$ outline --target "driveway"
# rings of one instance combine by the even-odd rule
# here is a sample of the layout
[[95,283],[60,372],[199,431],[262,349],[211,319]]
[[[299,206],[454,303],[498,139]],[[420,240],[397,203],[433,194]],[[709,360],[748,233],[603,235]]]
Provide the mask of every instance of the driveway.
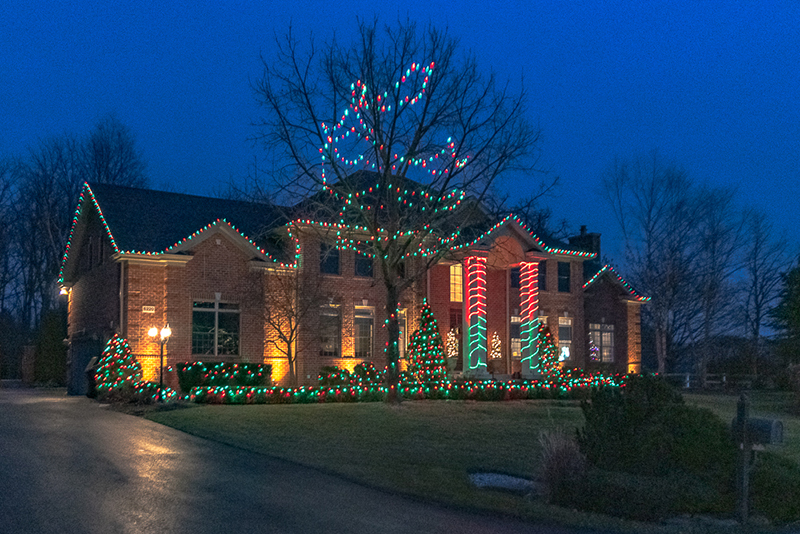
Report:
[[366,488],[314,470],[198,438],[140,418],[115,412],[87,398],[65,396],[63,392],[0,388],[0,533],[220,533],[224,532],[315,533],[495,532],[504,533],[564,533],[568,530],[452,510]]

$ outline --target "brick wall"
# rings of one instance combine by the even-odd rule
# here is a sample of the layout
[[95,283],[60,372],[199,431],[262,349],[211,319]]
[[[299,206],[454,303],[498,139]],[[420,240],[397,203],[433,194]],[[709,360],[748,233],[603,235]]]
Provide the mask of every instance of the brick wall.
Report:
[[[605,276],[592,284],[586,292],[586,316],[585,320],[587,327],[589,323],[602,323],[614,325],[614,363],[609,366],[613,372],[625,373],[632,369],[636,372],[640,372],[641,364],[640,318],[640,304],[628,301],[626,293]],[[588,335],[585,342],[588,351]]]

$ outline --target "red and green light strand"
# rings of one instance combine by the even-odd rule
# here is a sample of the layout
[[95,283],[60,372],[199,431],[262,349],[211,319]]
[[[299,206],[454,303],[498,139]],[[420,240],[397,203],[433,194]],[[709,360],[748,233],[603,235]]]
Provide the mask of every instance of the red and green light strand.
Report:
[[633,289],[628,282],[624,280],[610,264],[606,264],[591,278],[583,285],[583,289],[586,289],[600,278],[604,273],[610,273],[615,279],[630,295],[633,299],[639,302],[647,302],[651,300],[651,297],[646,297],[641,295]]
[[[100,398],[111,396],[117,392],[126,392],[139,401],[148,402],[155,402],[159,395],[159,385],[155,383],[142,381],[142,372],[141,365],[132,354],[128,341],[115,333],[108,341],[99,361],[95,376],[95,386]],[[174,400],[177,396],[176,392],[165,386],[162,395],[165,401]]]
[[468,296],[467,320],[468,330],[468,359],[467,368],[470,373],[486,367],[487,336],[486,327],[486,256],[469,256],[466,260],[466,272]]
[[521,325],[521,360],[523,373],[528,373],[538,365],[538,346],[536,342],[538,326],[538,262],[523,262],[520,266],[520,292],[522,308]]

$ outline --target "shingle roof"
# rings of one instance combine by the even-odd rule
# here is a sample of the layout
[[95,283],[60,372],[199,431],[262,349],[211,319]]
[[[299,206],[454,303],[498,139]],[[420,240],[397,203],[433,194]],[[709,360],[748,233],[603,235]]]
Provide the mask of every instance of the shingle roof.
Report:
[[287,222],[277,208],[267,204],[255,203],[103,184],[89,184],[94,196],[111,233],[120,251],[161,252],[205,226],[219,219],[224,219],[261,246],[268,245],[266,237],[271,230]]

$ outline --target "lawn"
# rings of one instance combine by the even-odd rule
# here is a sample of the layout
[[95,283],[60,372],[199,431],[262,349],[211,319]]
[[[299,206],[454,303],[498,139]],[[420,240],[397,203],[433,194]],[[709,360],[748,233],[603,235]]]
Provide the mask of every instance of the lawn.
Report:
[[[467,473],[475,471],[498,472],[532,478],[537,471],[539,452],[538,434],[544,430],[561,428],[572,434],[584,422],[578,402],[537,400],[485,403],[470,401],[408,401],[399,406],[376,403],[293,405],[213,405],[150,413],[151,419],[195,435],[318,468],[373,486],[465,508],[486,510],[574,526],[588,526],[613,530],[643,531],[643,525],[556,508],[532,499],[499,491],[479,490],[470,485]],[[685,395],[687,402],[711,408],[728,422],[735,412],[736,396]],[[779,414],[785,425],[785,438],[790,444],[774,451],[800,461],[800,418]],[[753,416],[765,416],[778,409],[777,403],[760,397],[754,401]],[[646,532],[676,531],[648,525]]]

